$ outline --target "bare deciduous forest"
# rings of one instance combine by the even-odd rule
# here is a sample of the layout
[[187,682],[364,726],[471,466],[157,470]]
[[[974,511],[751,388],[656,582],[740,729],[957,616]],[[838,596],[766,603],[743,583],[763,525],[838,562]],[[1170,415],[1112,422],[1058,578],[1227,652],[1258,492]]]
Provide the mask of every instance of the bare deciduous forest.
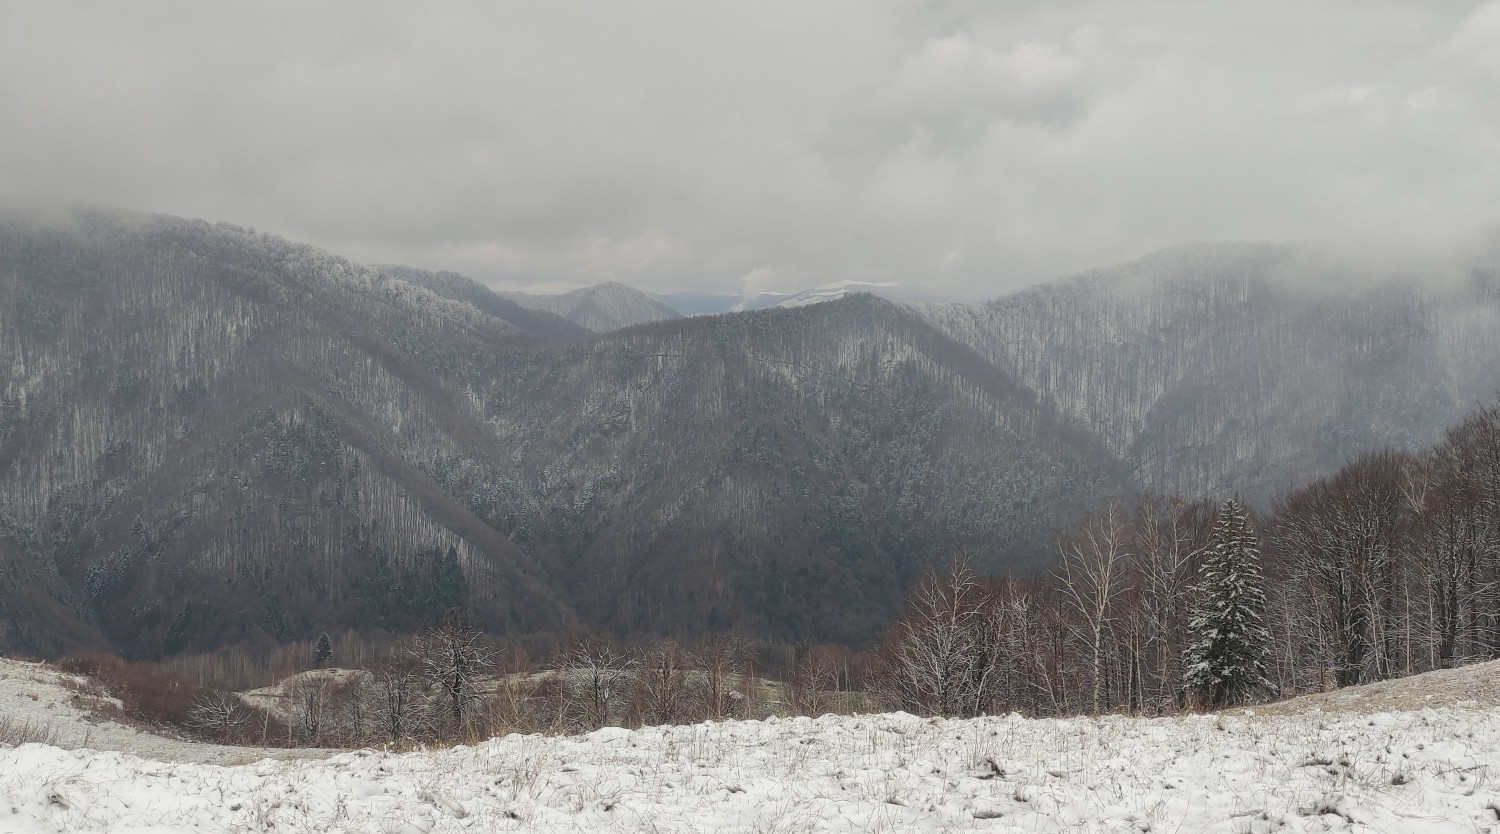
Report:
[[[1448,431],[1441,443],[1422,451],[1370,451],[1337,472],[1282,494],[1256,520],[1265,580],[1269,699],[1378,681],[1500,657],[1500,406],[1479,410]],[[1110,503],[1065,537],[1059,569],[1037,581],[983,579],[962,563],[928,576],[911,598],[909,609],[875,655],[871,686],[890,706],[924,714],[971,715],[1013,711],[1035,714],[1123,712],[1161,714],[1185,708],[1183,657],[1188,647],[1188,613],[1201,597],[1200,573],[1217,507],[1213,503],[1146,497],[1129,504]]]

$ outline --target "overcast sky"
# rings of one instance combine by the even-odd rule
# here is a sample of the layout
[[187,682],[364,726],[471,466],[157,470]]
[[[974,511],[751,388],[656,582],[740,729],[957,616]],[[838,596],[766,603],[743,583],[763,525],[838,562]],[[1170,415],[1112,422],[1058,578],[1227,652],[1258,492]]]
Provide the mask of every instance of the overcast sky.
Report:
[[574,286],[611,278],[651,289],[797,288],[844,279],[892,281],[971,299],[1191,240],[1317,240],[1418,251],[1451,248],[1500,225],[1500,2],[1110,2],[868,1],[383,3],[0,2],[0,193],[29,200],[94,202],[251,225],[363,260],[460,271],[499,285]]

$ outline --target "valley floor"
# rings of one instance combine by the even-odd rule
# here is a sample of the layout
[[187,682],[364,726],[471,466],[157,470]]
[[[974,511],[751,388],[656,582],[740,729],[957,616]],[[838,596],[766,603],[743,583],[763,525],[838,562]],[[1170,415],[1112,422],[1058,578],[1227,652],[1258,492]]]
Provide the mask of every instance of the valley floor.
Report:
[[693,831],[778,832],[1015,831],[1267,832],[1274,831],[1500,832],[1500,711],[1466,697],[1470,692],[1495,690],[1500,666],[1489,664],[1445,673],[1458,695],[1444,701],[1422,677],[1385,685],[1376,710],[1328,710],[1316,700],[1230,715],[1164,718],[926,720],[900,714],[601,731],[578,738],[506,737],[473,747],[399,755],[364,751],[305,761],[269,761],[226,767],[39,745],[0,750],[0,832],[222,832]]

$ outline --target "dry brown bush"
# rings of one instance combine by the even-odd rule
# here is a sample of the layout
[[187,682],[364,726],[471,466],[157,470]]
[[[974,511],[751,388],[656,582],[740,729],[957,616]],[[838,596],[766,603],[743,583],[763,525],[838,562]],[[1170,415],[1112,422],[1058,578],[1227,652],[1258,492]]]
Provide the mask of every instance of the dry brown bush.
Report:
[[244,718],[228,725],[222,722],[209,726],[203,719],[204,706],[231,694],[185,682],[155,664],[129,662],[117,657],[99,652],[82,652],[62,658],[57,665],[60,670],[93,681],[110,696],[120,701],[123,718],[148,727],[173,729],[206,740],[237,743],[275,743],[287,737],[284,725],[272,715],[252,705],[243,704]]

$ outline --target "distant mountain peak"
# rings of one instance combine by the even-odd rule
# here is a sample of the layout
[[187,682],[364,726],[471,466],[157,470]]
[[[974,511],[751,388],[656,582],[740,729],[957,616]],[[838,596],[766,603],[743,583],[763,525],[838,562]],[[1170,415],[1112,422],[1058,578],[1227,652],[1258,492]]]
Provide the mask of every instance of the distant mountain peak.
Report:
[[892,289],[900,286],[894,282],[872,282],[853,280],[841,280],[796,293],[781,299],[771,306],[788,308],[812,305],[838,299],[856,293],[867,293],[882,289]]
[[498,294],[526,308],[550,312],[596,333],[604,333],[636,325],[681,318],[681,313],[649,294],[619,282],[610,281],[560,294],[535,294],[511,291],[502,292]]
[[793,308],[835,300],[853,294],[865,293],[890,297],[899,297],[895,291],[902,286],[895,282],[875,282],[848,279],[837,281],[798,291],[767,290],[726,293],[683,291],[654,294],[656,298],[687,315],[707,315],[758,310],[778,307]]
[[483,313],[527,332],[545,341],[570,341],[588,337],[592,334],[587,328],[570,321],[553,312],[527,307],[494,292],[479,282],[457,273],[446,271],[433,272],[402,266],[382,265],[375,268],[382,272],[428,290],[444,298],[468,304]]

